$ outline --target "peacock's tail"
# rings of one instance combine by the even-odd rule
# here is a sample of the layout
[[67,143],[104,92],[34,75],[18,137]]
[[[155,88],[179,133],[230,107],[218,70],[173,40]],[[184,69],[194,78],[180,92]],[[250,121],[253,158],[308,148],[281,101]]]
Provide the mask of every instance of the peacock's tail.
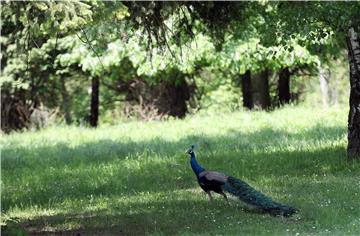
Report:
[[240,180],[230,176],[225,184],[222,186],[223,190],[228,192],[236,196],[241,200],[248,204],[249,204],[266,211],[273,215],[278,215],[289,216],[299,211],[295,208],[275,202],[271,198],[256,190],[246,183]]

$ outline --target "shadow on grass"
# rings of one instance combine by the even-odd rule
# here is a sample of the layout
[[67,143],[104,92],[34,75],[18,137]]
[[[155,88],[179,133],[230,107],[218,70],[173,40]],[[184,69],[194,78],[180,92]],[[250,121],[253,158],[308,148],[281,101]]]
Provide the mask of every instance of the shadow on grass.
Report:
[[[247,218],[255,217],[259,217],[259,213],[253,210],[237,205],[228,206],[221,200],[217,200],[211,204],[207,201],[202,201],[189,199],[185,199],[162,202],[158,201],[154,201],[147,203],[133,203],[130,208],[117,209],[98,211],[79,212],[78,214],[59,214],[51,216],[42,216],[21,223],[16,226],[19,228],[26,229],[28,233],[36,235],[47,235],[51,234],[66,235],[145,235],[155,233],[159,233],[163,235],[172,235],[189,232],[197,234],[205,234],[234,225],[249,227]],[[65,227],[71,227],[71,229],[62,229]],[[268,214],[265,218],[271,218]]]
[[[301,133],[288,133],[284,131],[267,128],[252,133],[230,130],[226,136],[211,137],[207,136],[188,136],[175,142],[171,142],[158,138],[144,142],[117,142],[110,140],[102,140],[73,147],[63,144],[29,149],[23,148],[7,148],[2,151],[2,165],[4,189],[2,196],[2,212],[6,213],[11,207],[17,206],[21,208],[36,206],[42,208],[56,206],[70,199],[88,202],[89,198],[106,197],[130,197],[143,192],[160,193],[197,187],[197,184],[189,166],[184,150],[192,143],[198,144],[198,159],[208,169],[218,170],[237,177],[254,182],[268,176],[281,176],[290,175],[294,177],[322,172],[335,173],[346,168],[345,158],[346,152],[344,146],[332,144],[342,139],[346,132],[343,127],[330,127],[323,125],[318,125]],[[52,232],[38,228],[48,224],[52,225],[54,232],[67,232],[60,229],[68,222],[80,226],[79,232],[100,232],[112,234],[117,232],[125,234],[143,234],[151,232],[162,232],[166,234],[173,234],[180,230],[187,231],[203,233],[202,220],[194,220],[199,201],[184,200],[171,202],[173,208],[167,212],[161,212],[162,203],[153,202],[145,204],[131,203],[132,209],[126,209],[130,212],[104,213],[100,211],[91,212],[86,218],[83,213],[67,215],[43,216],[33,220],[21,222],[28,231],[34,226],[35,232]],[[211,214],[212,207],[209,212],[207,205],[200,203],[201,211]],[[171,214],[178,214],[176,208],[183,209],[175,221]],[[225,211],[217,214],[230,214],[232,211],[221,209]],[[150,204],[152,211],[144,210]]]

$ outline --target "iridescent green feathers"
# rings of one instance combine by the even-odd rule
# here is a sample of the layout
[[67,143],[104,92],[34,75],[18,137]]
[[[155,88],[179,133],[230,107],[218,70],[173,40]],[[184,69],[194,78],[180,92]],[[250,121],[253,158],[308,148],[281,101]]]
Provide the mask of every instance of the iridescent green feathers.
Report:
[[258,191],[257,191],[245,182],[230,176],[229,176],[226,183],[221,187],[224,191],[228,192],[237,197],[242,201],[250,205],[254,206],[263,210],[273,215],[278,215],[289,216],[297,212],[297,209],[292,207],[275,202],[269,197]]

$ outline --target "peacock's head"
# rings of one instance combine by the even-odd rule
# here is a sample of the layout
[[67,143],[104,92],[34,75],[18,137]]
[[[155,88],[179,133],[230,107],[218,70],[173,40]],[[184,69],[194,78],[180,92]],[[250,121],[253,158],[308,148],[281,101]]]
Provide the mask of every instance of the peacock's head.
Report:
[[194,145],[189,146],[191,147],[186,151],[186,153],[191,155],[192,154],[194,153]]

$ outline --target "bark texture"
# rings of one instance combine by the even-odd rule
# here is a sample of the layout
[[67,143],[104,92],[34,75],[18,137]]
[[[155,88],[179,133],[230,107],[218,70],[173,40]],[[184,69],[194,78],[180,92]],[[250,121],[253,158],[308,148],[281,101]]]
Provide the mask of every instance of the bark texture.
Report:
[[355,32],[354,28],[349,28],[349,34],[347,39],[348,49],[348,55],[350,67],[350,99],[349,103],[350,107],[348,121],[348,147],[347,151],[349,159],[360,159],[360,44],[359,46],[360,41],[357,32]]
[[31,123],[30,121],[31,111],[32,113],[30,106],[19,96],[7,94],[1,90],[1,130],[8,133],[13,130],[20,130],[24,128],[29,128]]
[[268,80],[269,75],[269,71],[267,69],[252,77],[252,90],[253,100],[254,106],[263,109],[269,109],[271,104],[270,98],[269,87],[269,78]]
[[288,68],[287,67],[282,69],[281,69],[279,73],[278,88],[278,95],[279,101],[281,105],[288,104],[290,101],[290,72]]
[[89,122],[92,127],[97,127],[98,123],[99,109],[99,93],[100,81],[99,77],[96,76],[92,78],[92,91],[91,96],[90,113],[90,117]]
[[251,80],[251,74],[250,70],[247,70],[245,74],[240,77],[241,82],[241,86],[243,99],[243,106],[251,110],[253,107],[252,91]]

